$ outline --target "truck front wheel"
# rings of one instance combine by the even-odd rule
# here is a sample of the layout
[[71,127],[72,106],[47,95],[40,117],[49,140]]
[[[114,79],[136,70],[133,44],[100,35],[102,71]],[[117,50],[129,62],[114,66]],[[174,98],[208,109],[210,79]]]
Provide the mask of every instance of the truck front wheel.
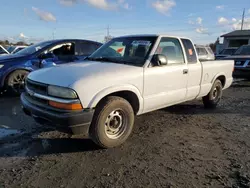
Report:
[[108,97],[97,106],[93,119],[90,129],[90,135],[92,139],[95,143],[103,148],[110,148],[118,146],[122,144],[128,138],[132,131],[134,123],[134,113],[133,109],[128,101],[120,97],[112,96]]
[[207,108],[216,108],[217,105],[220,101],[221,100],[223,87],[221,82],[220,80],[216,80],[213,85],[210,91],[207,96],[203,97],[203,103],[206,109]]

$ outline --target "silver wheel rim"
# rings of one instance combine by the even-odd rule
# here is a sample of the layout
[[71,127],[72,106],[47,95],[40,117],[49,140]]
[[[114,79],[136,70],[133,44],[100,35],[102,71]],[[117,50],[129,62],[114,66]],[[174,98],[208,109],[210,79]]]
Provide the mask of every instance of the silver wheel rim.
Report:
[[122,136],[124,133],[127,127],[127,126],[124,114],[122,111],[123,110],[115,110],[111,112],[106,119],[105,124],[105,132],[107,137],[111,139],[116,139]]
[[14,91],[19,93],[23,91],[24,91],[25,80],[26,76],[25,74],[19,73],[20,74],[16,74],[12,79],[10,82],[10,85]]
[[212,98],[215,102],[216,101],[220,99],[220,91],[221,93],[220,88],[219,86],[216,86],[213,91],[212,94]]

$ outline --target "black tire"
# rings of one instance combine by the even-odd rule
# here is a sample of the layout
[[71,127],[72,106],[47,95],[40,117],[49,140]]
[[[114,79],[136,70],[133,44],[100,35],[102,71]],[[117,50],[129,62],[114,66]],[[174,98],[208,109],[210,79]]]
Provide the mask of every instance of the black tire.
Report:
[[24,83],[26,78],[29,73],[28,71],[24,70],[15,70],[6,78],[5,85],[6,88],[8,93],[11,95],[15,96],[19,96],[24,90]]
[[210,91],[207,96],[203,97],[203,103],[205,108],[213,109],[216,108],[221,99],[222,95],[222,92],[223,88],[222,84],[220,80],[216,80],[213,85]]
[[[134,113],[133,109],[128,101],[120,97],[112,96],[108,97],[97,106],[92,122],[90,129],[90,136],[94,142],[98,145],[103,148],[112,148],[120,145],[125,142],[131,133],[133,129],[134,121]],[[116,129],[120,131],[120,134],[116,139],[114,131],[117,124],[122,125]]]

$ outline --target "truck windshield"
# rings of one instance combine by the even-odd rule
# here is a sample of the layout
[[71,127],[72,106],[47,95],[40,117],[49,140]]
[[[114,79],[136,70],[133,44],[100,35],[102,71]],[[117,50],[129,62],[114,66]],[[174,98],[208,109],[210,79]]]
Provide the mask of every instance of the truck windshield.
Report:
[[115,63],[119,63],[137,66],[143,66],[157,38],[158,37],[155,36],[151,37],[124,37],[112,39],[112,40],[105,44],[90,56],[86,59],[96,61],[101,61]]
[[235,55],[250,55],[250,45],[248,46],[241,46],[235,53]]
[[36,44],[33,45],[23,49],[17,52],[16,54],[26,55],[30,55],[47,46],[51,44],[53,42],[49,41],[46,41],[48,42],[43,42]]

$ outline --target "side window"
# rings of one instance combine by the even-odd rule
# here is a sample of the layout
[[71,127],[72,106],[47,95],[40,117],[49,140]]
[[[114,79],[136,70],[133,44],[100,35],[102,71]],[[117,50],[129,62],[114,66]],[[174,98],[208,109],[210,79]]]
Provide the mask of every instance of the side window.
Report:
[[62,43],[64,44],[60,44],[53,47],[48,51],[51,52],[55,55],[59,57],[62,56],[70,56],[75,55],[75,50],[74,43]]
[[48,57],[51,58],[51,56],[47,54],[53,54],[60,60],[67,60],[75,55],[75,44],[70,42],[69,43],[65,43],[57,44],[49,49],[45,50],[39,57],[42,59],[47,59]]
[[182,42],[184,46],[187,57],[188,62],[189,64],[193,63],[197,63],[197,57],[195,52],[194,47],[191,41],[187,39],[181,39]]
[[162,54],[166,56],[168,60],[168,64],[181,64],[185,63],[184,57],[181,45],[178,39],[172,38],[162,38],[158,47],[156,51],[156,54]]
[[99,45],[94,43],[88,42],[77,42],[76,53],[76,55],[81,56],[88,56],[90,55],[100,47]]

